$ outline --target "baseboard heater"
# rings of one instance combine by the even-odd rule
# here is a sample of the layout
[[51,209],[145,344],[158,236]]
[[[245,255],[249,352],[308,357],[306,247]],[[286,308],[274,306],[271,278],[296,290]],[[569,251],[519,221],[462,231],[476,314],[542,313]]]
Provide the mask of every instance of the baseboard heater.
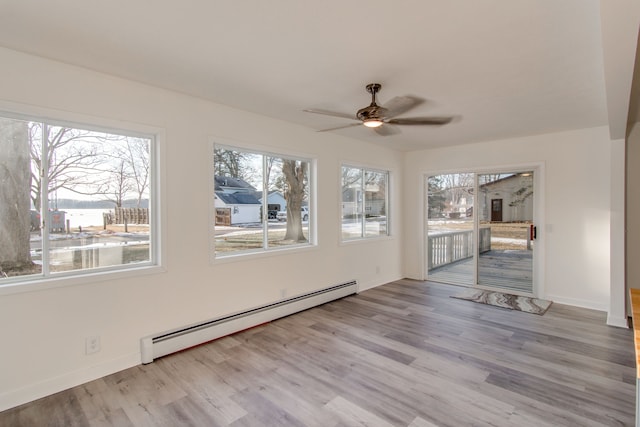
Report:
[[355,280],[327,288],[301,295],[234,314],[150,336],[145,337],[141,339],[141,358],[143,364],[151,363],[154,359],[210,341],[264,323],[338,299],[357,293],[357,284]]

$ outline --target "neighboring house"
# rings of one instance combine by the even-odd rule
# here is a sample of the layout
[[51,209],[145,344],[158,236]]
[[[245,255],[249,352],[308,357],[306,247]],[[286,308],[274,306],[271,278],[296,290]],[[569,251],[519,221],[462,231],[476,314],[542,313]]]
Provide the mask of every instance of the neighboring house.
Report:
[[[232,225],[236,224],[261,222],[261,217],[263,198],[263,193],[242,179],[223,176],[214,176],[215,184],[216,208],[229,208],[231,217],[230,224]],[[286,210],[287,201],[279,191],[272,191],[267,195],[268,219],[275,219],[278,212]]]
[[222,176],[215,176],[215,204],[216,210],[220,209],[224,209],[223,214],[231,217],[226,222],[227,224],[232,225],[247,223],[257,223],[261,222],[261,208],[262,204],[261,200],[256,197],[256,189],[252,185],[241,179]]
[[473,215],[473,198],[461,197],[458,203],[447,203],[447,214],[449,218],[465,218],[463,217],[471,218]]
[[227,208],[231,218],[230,225],[233,225],[247,223],[259,223],[261,220],[261,203],[254,195],[245,193],[232,193],[216,192],[215,197],[215,203],[216,209],[223,208]]
[[[268,194],[267,198],[268,214],[268,219],[275,219],[278,212],[286,210],[287,202],[283,195],[277,191],[273,191]],[[263,199],[263,193],[260,191],[256,191],[252,194],[262,203]]]
[[[368,185],[365,191],[364,198],[364,212],[366,216],[376,216],[385,215],[385,205],[384,194],[379,191],[379,187],[375,185]],[[343,188],[342,197],[342,213],[343,217],[354,217],[362,213],[361,209],[358,205],[362,203],[362,193],[359,187],[350,187],[346,188]]]
[[531,221],[533,218],[533,178],[531,174],[527,173],[518,173],[479,186],[480,191],[478,202],[481,215],[481,220],[489,220],[493,222],[510,222]]

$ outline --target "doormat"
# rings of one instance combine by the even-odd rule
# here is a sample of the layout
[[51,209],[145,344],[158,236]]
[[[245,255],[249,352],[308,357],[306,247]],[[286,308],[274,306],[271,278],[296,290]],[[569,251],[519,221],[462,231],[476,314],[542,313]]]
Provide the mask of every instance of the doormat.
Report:
[[514,310],[540,315],[544,314],[552,304],[552,301],[498,292],[487,291],[475,289],[468,289],[457,295],[450,296],[454,298],[472,301],[478,303]]

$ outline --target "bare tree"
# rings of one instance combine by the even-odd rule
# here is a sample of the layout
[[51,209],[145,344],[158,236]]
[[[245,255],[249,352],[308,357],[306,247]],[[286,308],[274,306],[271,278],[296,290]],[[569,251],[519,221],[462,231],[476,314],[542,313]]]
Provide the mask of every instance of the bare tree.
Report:
[[136,138],[127,138],[126,149],[126,160],[129,166],[130,173],[132,180],[131,184],[136,193],[137,199],[137,207],[141,207],[141,203],[144,196],[148,193],[150,178],[150,142],[148,139]]
[[137,207],[141,207],[143,198],[148,193],[150,177],[150,158],[149,153],[150,147],[148,139],[128,137],[124,136],[118,141],[114,141],[111,146],[105,148],[105,157],[109,159],[103,164],[108,171],[107,178],[101,185],[99,192],[105,194],[107,200],[113,201],[117,207],[122,207],[124,202],[131,194],[135,195]]
[[105,195],[107,199],[113,202],[116,207],[122,207],[128,193],[130,193],[133,189],[133,181],[127,169],[125,160],[121,160],[117,168],[112,171],[107,192]]
[[307,240],[303,232],[301,210],[305,194],[305,189],[307,182],[308,162],[287,159],[283,159],[282,170],[286,180],[287,186],[284,195],[287,202],[287,228],[284,240],[292,240],[298,242],[306,242]]
[[238,151],[231,150],[220,148],[216,148],[214,151],[214,169],[217,176],[227,176],[237,178],[241,177],[243,153]]
[[8,272],[28,268],[33,265],[30,254],[30,218],[29,214],[30,202],[29,198],[31,181],[28,130],[27,122],[0,118],[0,273],[3,269]]
[[428,218],[436,218],[443,215],[446,199],[443,187],[443,175],[436,175],[428,177]]
[[[269,191],[275,190],[279,192],[284,195],[287,187],[287,183],[286,179],[282,173],[279,173],[274,176],[270,176],[270,183],[268,187]],[[280,167],[280,171],[282,171],[282,167]]]
[[448,174],[442,175],[443,184],[447,191],[448,201],[450,205],[455,206],[460,204],[462,199],[471,195],[474,187],[474,173],[459,173],[457,174]]
[[277,163],[278,159],[275,158],[271,156],[265,156],[264,162],[265,168],[264,174],[265,180],[266,181],[268,187],[271,180],[271,178],[274,165]]
[[[134,192],[139,207],[144,196],[148,192],[150,177],[150,147],[148,139],[84,130],[75,128],[46,125],[32,121],[29,125],[29,136],[32,164],[32,173],[31,196],[33,206],[40,211],[42,196],[46,193],[50,197],[55,195],[57,190],[63,189],[85,196],[103,196],[107,200],[112,200],[117,206],[121,206],[126,197]],[[45,169],[43,164],[42,145],[43,137],[46,142],[45,146],[47,151],[48,188],[44,190],[41,171]]]
[[353,184],[354,184],[360,180],[362,175],[362,170],[358,168],[346,167],[342,167],[342,186],[344,191],[347,188],[351,188]]
[[[104,166],[107,161],[103,149],[104,145],[122,137],[73,128],[54,126],[46,126],[41,123],[31,122],[29,126],[29,144],[31,152],[32,167],[31,184],[31,197],[34,208],[40,210],[43,194],[53,195],[58,189],[64,189],[81,195],[96,195],[104,192],[106,178],[101,173],[108,169]],[[48,188],[44,190],[41,171],[45,170],[43,163],[42,148],[42,139],[44,135],[47,153]],[[92,177],[91,181],[86,179]]]
[[217,176],[225,176],[242,179],[249,183],[261,181],[262,177],[262,172],[258,173],[255,169],[254,163],[263,157],[260,155],[222,148],[216,148],[214,151],[214,171]]

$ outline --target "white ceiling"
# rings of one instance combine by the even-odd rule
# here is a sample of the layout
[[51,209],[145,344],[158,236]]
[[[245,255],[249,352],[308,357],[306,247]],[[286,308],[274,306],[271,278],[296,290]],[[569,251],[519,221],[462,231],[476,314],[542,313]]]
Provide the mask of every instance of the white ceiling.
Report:
[[363,1],[245,0],[241,1],[169,0],[0,0],[0,46],[22,51],[176,91],[316,129],[328,128],[350,123],[345,119],[322,116],[303,112],[306,107],[353,113],[371,100],[363,87],[373,81],[384,85],[378,99],[383,103],[398,95],[415,95],[429,101],[403,116],[456,115],[461,119],[442,127],[401,127],[403,133],[385,138],[361,126],[325,133],[329,139],[334,132],[407,151],[418,149],[600,126],[609,124],[599,0],[437,0]]

